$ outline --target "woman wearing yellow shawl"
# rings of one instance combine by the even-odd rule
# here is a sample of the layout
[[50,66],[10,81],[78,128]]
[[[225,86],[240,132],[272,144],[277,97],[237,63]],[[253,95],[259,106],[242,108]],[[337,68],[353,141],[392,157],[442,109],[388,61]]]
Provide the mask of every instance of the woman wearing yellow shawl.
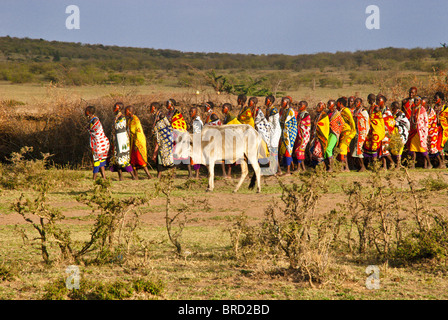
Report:
[[344,168],[343,171],[350,171],[347,159],[347,155],[348,153],[351,140],[357,135],[356,126],[352,113],[352,112],[347,106],[348,101],[346,97],[342,97],[337,100],[337,108],[341,114],[342,118],[343,118],[344,122],[343,128],[339,140],[339,145],[340,151],[339,156]]
[[376,103],[376,98],[374,94],[368,94],[368,101],[370,105],[369,112],[369,123],[370,121],[369,131],[367,135],[363,150],[364,150],[364,156],[369,159],[377,160],[378,154],[382,144],[382,140],[383,140],[386,134],[384,121],[382,111]]
[[448,106],[444,102],[445,97],[443,92],[437,92],[434,96],[435,105],[434,110],[435,108],[438,120],[438,139],[437,148],[439,152],[441,159],[441,166],[438,168],[446,168],[444,148],[448,140]]
[[330,121],[328,116],[325,110],[326,105],[322,102],[319,102],[316,107],[317,116],[313,126],[313,132],[311,136],[310,147],[310,157],[312,160],[312,164],[313,166],[317,165],[324,160],[325,156],[325,152],[327,148],[328,143],[328,139],[330,132]]
[[125,112],[126,116],[128,120],[128,124],[130,140],[131,156],[130,161],[132,166],[133,166],[135,178],[138,179],[137,169],[143,169],[147,175],[150,180],[152,178],[147,167],[147,159],[146,138],[142,126],[138,117],[134,113],[134,109],[131,105],[126,107]]
[[237,118],[242,124],[248,124],[252,126],[253,127],[255,127],[254,118],[251,109],[249,105],[245,106],[245,102],[247,101],[247,97],[243,94],[238,96],[237,101],[238,102],[238,106],[241,106],[241,110]]

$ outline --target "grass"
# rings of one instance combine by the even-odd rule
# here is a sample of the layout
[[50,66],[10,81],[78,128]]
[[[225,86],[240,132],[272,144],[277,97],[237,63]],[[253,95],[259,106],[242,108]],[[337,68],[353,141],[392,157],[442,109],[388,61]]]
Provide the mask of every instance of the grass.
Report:
[[[172,203],[177,204],[186,196],[209,200],[210,209],[205,211],[198,207],[192,210],[191,219],[183,231],[182,238],[186,254],[182,257],[177,257],[174,248],[169,241],[164,224],[164,198],[156,198],[143,208],[143,223],[136,234],[151,243],[147,262],[140,253],[132,256],[126,265],[117,261],[100,265],[81,265],[81,286],[85,286],[84,295],[70,298],[125,299],[203,299],[207,300],[236,299],[248,300],[291,299],[345,300],[420,299],[448,299],[448,293],[444,289],[448,284],[445,274],[448,270],[444,265],[428,265],[417,268],[409,267],[382,269],[380,274],[381,286],[379,290],[368,290],[365,286],[365,263],[347,256],[338,256],[333,282],[312,289],[307,282],[296,281],[293,277],[280,275],[281,260],[276,265],[262,259],[256,263],[246,265],[233,257],[229,233],[225,230],[232,224],[232,219],[244,211],[252,222],[260,222],[263,216],[263,210],[272,200],[279,196],[281,190],[276,184],[275,179],[266,179],[263,192],[259,195],[247,189],[248,181],[243,185],[242,192],[235,195],[230,192],[234,189],[224,180],[218,180],[215,193],[206,193],[202,185],[196,186],[191,190],[175,188],[172,194]],[[0,217],[10,222],[0,224],[0,276],[0,299],[70,299],[61,283],[66,277],[65,270],[67,262],[57,260],[50,266],[43,266],[38,248],[31,249],[24,241],[19,230],[23,230],[28,236],[28,241],[32,241],[34,229],[16,217],[8,206],[24,190],[2,190],[0,205],[3,210]],[[89,171],[79,171],[75,174],[84,176],[61,190],[49,192],[50,204],[60,208],[68,218],[63,222],[75,241],[83,241],[88,238],[90,225],[94,216],[90,209],[76,202],[77,193],[87,190],[92,183]],[[111,175],[113,196],[124,198],[134,195],[141,195],[153,189],[157,180],[119,181]],[[340,202],[342,195],[342,185],[358,179],[365,179],[368,175],[355,173],[339,173],[333,180],[334,186],[328,196],[332,203]],[[132,285],[146,286],[137,279],[148,280],[147,287],[157,282],[163,290],[153,294],[137,290]],[[430,177],[434,171],[416,170],[411,173],[419,178]],[[175,186],[181,186],[187,179],[181,171],[175,180]],[[251,198],[256,204],[244,202]],[[293,175],[288,181],[295,181]],[[25,191],[28,195],[34,191]]]

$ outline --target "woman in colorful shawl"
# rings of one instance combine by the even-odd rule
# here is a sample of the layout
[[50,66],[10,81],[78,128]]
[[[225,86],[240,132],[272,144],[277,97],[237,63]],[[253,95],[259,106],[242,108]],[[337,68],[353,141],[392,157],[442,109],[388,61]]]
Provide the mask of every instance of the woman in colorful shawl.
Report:
[[340,136],[344,126],[344,121],[342,117],[340,112],[336,108],[336,104],[335,100],[329,100],[327,105],[329,112],[328,116],[330,120],[330,131],[327,148],[325,152],[325,158],[327,162],[327,167],[328,171],[332,171],[333,153],[334,149],[337,145],[339,141]]
[[[260,135],[263,141],[264,154],[269,156],[268,144],[270,139],[270,125],[261,109],[257,106],[258,100],[256,97],[251,97],[249,100],[249,106],[254,117],[254,127]],[[266,157],[266,162],[268,161]]]
[[283,97],[281,103],[281,108],[282,106],[280,125],[281,123],[282,133],[279,153],[283,158],[283,165],[287,167],[286,175],[290,175],[291,173],[290,169],[292,161],[293,151],[294,144],[298,133],[297,120],[295,116],[295,112],[291,106],[292,99],[289,97]]
[[[197,107],[192,106],[194,107],[191,107],[189,113],[190,113],[191,125],[191,133],[194,135],[200,135],[202,130],[203,124],[203,123],[200,117],[197,113]],[[193,178],[192,171],[192,167],[196,174],[195,178],[198,179],[199,177],[200,164],[195,164],[192,157],[190,157],[190,163],[188,164],[189,178]]]
[[312,161],[312,165],[315,166],[324,161],[325,156],[325,152],[328,144],[328,139],[330,132],[330,121],[328,116],[325,110],[325,103],[319,102],[316,107],[316,113],[318,114],[314,122],[313,127],[313,132],[311,136],[310,147],[309,151],[310,153],[310,157]]
[[213,102],[207,102],[204,104],[206,116],[205,123],[204,121],[205,125],[222,125],[222,123],[218,116],[214,111],[214,107],[215,107]]
[[305,152],[307,147],[310,140],[311,128],[311,117],[309,113],[306,109],[307,109],[308,105],[307,101],[300,101],[298,105],[298,110],[299,112],[297,116],[298,130],[298,134],[294,146],[294,155],[297,162],[297,169],[304,171],[306,170],[305,165]]
[[395,163],[392,158],[389,150],[390,148],[390,143],[395,127],[395,119],[392,113],[387,106],[386,103],[387,100],[385,96],[381,95],[377,95],[376,102],[378,106],[382,111],[385,128],[385,135],[382,141],[380,149],[378,155],[382,161],[383,165],[383,169],[387,169],[387,159],[392,167],[394,167]]
[[439,135],[438,130],[439,130],[437,118],[437,114],[434,108],[430,105],[428,105],[429,99],[423,96],[421,104],[423,108],[427,109],[428,119],[428,153],[429,159],[436,158],[439,164],[438,168],[441,168],[442,164],[442,160],[439,153],[438,148],[438,141]]
[[239,95],[237,99],[238,106],[242,108],[241,109],[238,115],[238,120],[243,124],[248,124],[252,126],[253,127],[255,127],[253,114],[249,105],[245,106],[245,101],[246,103],[247,97],[244,95]]
[[416,157],[418,152],[424,159],[424,168],[432,168],[428,155],[428,115],[425,108],[421,104],[421,98],[417,96],[414,99],[414,104],[411,115],[410,124],[411,124],[409,137],[407,145],[409,151],[413,159],[412,167],[415,166]]
[[364,108],[362,98],[355,98],[355,108],[353,113],[353,117],[355,122],[356,128],[356,136],[352,139],[350,147],[351,153],[352,158],[357,160],[357,164],[359,167],[358,171],[362,172],[366,170],[364,163],[363,148],[370,126],[369,119],[369,115],[368,111]]
[[277,107],[274,105],[275,99],[274,95],[270,95],[265,98],[266,114],[266,119],[268,120],[270,127],[270,134],[269,132],[270,139],[268,144],[270,157],[270,174],[280,174],[281,170],[278,157],[278,153],[279,145],[282,133],[280,122],[280,114]]
[[363,150],[364,154],[364,157],[368,158],[368,160],[377,160],[379,149],[380,151],[382,141],[385,136],[385,126],[382,111],[376,103],[376,96],[373,94],[368,94],[368,101],[370,105],[369,110],[369,131],[367,135]]
[[438,122],[438,139],[437,148],[440,154],[442,162],[440,168],[446,168],[445,159],[445,152],[444,148],[447,144],[448,138],[448,106],[443,103],[445,98],[445,97],[443,92],[437,92],[434,96],[435,105],[435,109],[437,114]]
[[353,116],[352,111],[347,106],[348,102],[345,97],[342,97],[337,100],[337,110],[341,113],[341,117],[344,119],[344,124],[340,135],[339,142],[339,150],[340,148],[339,158],[343,165],[343,171],[350,171],[347,158],[347,155],[349,151],[350,144],[352,140],[356,135],[356,125]]
[[135,179],[133,169],[130,163],[130,142],[129,135],[127,129],[127,122],[125,117],[122,112],[124,108],[123,103],[119,102],[114,105],[113,110],[114,114],[116,115],[112,129],[112,157],[110,165],[110,170],[118,172],[119,180],[122,181],[123,179],[122,174],[122,170],[130,173],[134,181]]
[[[403,151],[408,139],[410,127],[410,123],[406,115],[400,108],[399,103],[395,101],[391,105],[391,111],[394,116],[395,120],[395,126],[393,136],[399,137],[400,139],[391,144],[390,152],[396,159],[396,167],[398,168],[402,167],[401,163],[401,159]],[[404,104],[402,102],[402,107]]]
[[126,116],[128,119],[128,127],[130,139],[130,162],[134,170],[134,175],[137,180],[138,178],[138,170],[143,169],[150,180],[152,178],[147,167],[147,156],[146,139],[141,123],[139,119],[134,113],[134,107],[131,105],[126,107],[125,112]]
[[232,107],[230,103],[224,103],[222,106],[222,112],[224,116],[223,123],[224,125],[241,124],[238,120],[236,116],[231,112]]
[[95,106],[88,106],[85,110],[85,115],[89,120],[90,147],[91,147],[93,159],[93,179],[96,179],[99,172],[100,172],[102,177],[105,178],[105,170],[106,162],[108,155],[110,145],[108,139],[105,134],[101,123],[99,119],[95,114]]
[[405,102],[402,108],[405,114],[409,121],[410,120],[413,107],[414,107],[414,98],[416,97],[417,93],[417,88],[415,87],[411,87],[409,90],[409,94],[408,98],[405,99]]
[[152,158],[157,164],[158,179],[160,179],[161,175],[163,171],[174,166],[173,149],[174,142],[173,133],[173,129],[170,122],[167,117],[163,115],[157,102],[151,103],[151,113],[155,113],[153,131],[156,137],[156,142]]

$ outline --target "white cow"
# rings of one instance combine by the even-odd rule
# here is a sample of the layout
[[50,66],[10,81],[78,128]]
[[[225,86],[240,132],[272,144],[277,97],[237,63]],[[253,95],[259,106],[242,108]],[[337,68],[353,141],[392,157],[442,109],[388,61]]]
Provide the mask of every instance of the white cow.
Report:
[[[227,163],[233,163],[237,162],[241,164],[241,177],[236,187],[233,192],[237,192],[246,177],[248,173],[248,163],[251,164],[255,172],[255,176],[257,184],[257,192],[261,191],[260,181],[261,169],[258,160],[260,158],[267,158],[264,143],[260,135],[252,126],[244,124],[239,124],[235,125],[211,126],[204,126],[200,134],[189,134],[189,141],[190,149],[189,151],[194,163],[207,165],[209,173],[209,182],[207,191],[214,191],[214,167],[216,162],[224,160]],[[251,182],[250,188],[254,186]]]

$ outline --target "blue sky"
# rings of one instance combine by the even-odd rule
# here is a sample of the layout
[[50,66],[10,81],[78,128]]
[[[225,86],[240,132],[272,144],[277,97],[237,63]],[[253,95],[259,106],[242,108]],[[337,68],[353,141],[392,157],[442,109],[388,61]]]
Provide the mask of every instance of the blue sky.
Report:
[[[1,0],[0,23],[0,36],[39,38],[50,40],[161,49],[172,49],[187,52],[215,52],[265,54],[287,54],[292,55],[325,52],[367,50],[387,47],[410,48],[440,47],[440,43],[448,42],[448,0],[442,0],[278,0],[105,0],[42,0],[38,1],[24,0]],[[80,11],[80,29],[68,30],[64,24],[69,15],[65,11],[68,5],[77,5]],[[380,10],[380,29],[368,30],[364,24],[369,15],[365,12],[368,5],[376,5]]]

